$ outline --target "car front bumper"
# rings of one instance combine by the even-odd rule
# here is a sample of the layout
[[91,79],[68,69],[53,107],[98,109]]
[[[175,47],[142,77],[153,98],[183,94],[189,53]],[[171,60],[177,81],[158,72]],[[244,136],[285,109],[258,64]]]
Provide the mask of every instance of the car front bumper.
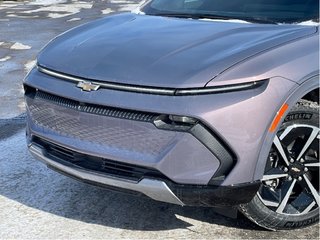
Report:
[[34,157],[44,163],[50,168],[66,175],[88,183],[109,188],[112,187],[118,190],[127,190],[131,192],[141,193],[155,200],[179,205],[220,207],[233,206],[249,202],[253,197],[260,186],[260,181],[250,183],[231,186],[208,186],[176,184],[167,179],[145,178],[138,181],[132,181],[106,175],[80,168],[67,161],[50,156],[47,152],[45,148],[33,143],[29,143],[29,150]]

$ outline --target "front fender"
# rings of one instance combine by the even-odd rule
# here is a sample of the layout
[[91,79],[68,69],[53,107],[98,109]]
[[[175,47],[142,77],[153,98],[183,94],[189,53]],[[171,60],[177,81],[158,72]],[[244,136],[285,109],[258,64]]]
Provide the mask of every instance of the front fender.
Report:
[[[270,149],[272,145],[275,136],[285,118],[288,114],[289,113],[291,108],[304,96],[311,91],[316,89],[319,88],[319,76],[314,76],[305,81],[291,92],[286,100],[279,106],[278,110],[283,106],[284,103],[288,104],[288,108],[278,124],[276,129],[272,132],[268,131],[270,126],[267,126],[266,131],[265,139],[263,144],[262,145],[258,159],[255,171],[254,178],[256,180],[260,180],[263,176],[265,167]],[[275,118],[276,116],[278,111],[274,113]]]

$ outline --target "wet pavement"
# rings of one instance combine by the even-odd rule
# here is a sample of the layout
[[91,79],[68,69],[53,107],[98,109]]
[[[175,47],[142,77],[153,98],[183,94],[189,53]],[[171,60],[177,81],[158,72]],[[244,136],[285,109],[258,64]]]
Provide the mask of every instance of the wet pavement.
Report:
[[183,207],[168,204],[111,191],[82,183],[61,175],[51,170],[30,156],[27,149],[25,139],[25,121],[22,82],[24,76],[33,65],[37,53],[51,38],[64,31],[80,24],[99,18],[114,11],[122,11],[132,9],[136,7],[138,0],[83,1],[45,0],[11,2],[0,0],[0,151],[0,239],[115,239],[119,238],[134,239],[273,239],[319,239],[319,229],[318,225],[304,229],[284,232],[272,232],[263,230],[241,216],[236,220],[219,215],[209,208]]

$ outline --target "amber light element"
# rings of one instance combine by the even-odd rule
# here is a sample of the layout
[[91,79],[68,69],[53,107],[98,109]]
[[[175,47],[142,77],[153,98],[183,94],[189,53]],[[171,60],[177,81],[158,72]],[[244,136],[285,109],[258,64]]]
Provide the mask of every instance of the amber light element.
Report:
[[271,125],[269,130],[270,132],[274,132],[278,125],[278,124],[280,121],[282,117],[287,110],[288,108],[288,104],[285,103],[285,105],[284,103],[278,112]]

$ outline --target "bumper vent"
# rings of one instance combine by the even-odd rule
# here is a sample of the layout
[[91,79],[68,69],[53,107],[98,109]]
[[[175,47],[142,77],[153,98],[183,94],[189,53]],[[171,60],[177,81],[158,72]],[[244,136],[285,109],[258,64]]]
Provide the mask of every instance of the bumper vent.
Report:
[[99,173],[105,174],[119,178],[134,181],[139,181],[145,177],[161,179],[168,180],[168,178],[156,170],[148,168],[114,161],[102,158],[84,154],[73,151],[57,145],[42,139],[38,137],[34,136],[31,142],[37,145],[44,149],[46,153],[51,157],[55,158],[56,161],[65,162],[74,166],[93,171]]

